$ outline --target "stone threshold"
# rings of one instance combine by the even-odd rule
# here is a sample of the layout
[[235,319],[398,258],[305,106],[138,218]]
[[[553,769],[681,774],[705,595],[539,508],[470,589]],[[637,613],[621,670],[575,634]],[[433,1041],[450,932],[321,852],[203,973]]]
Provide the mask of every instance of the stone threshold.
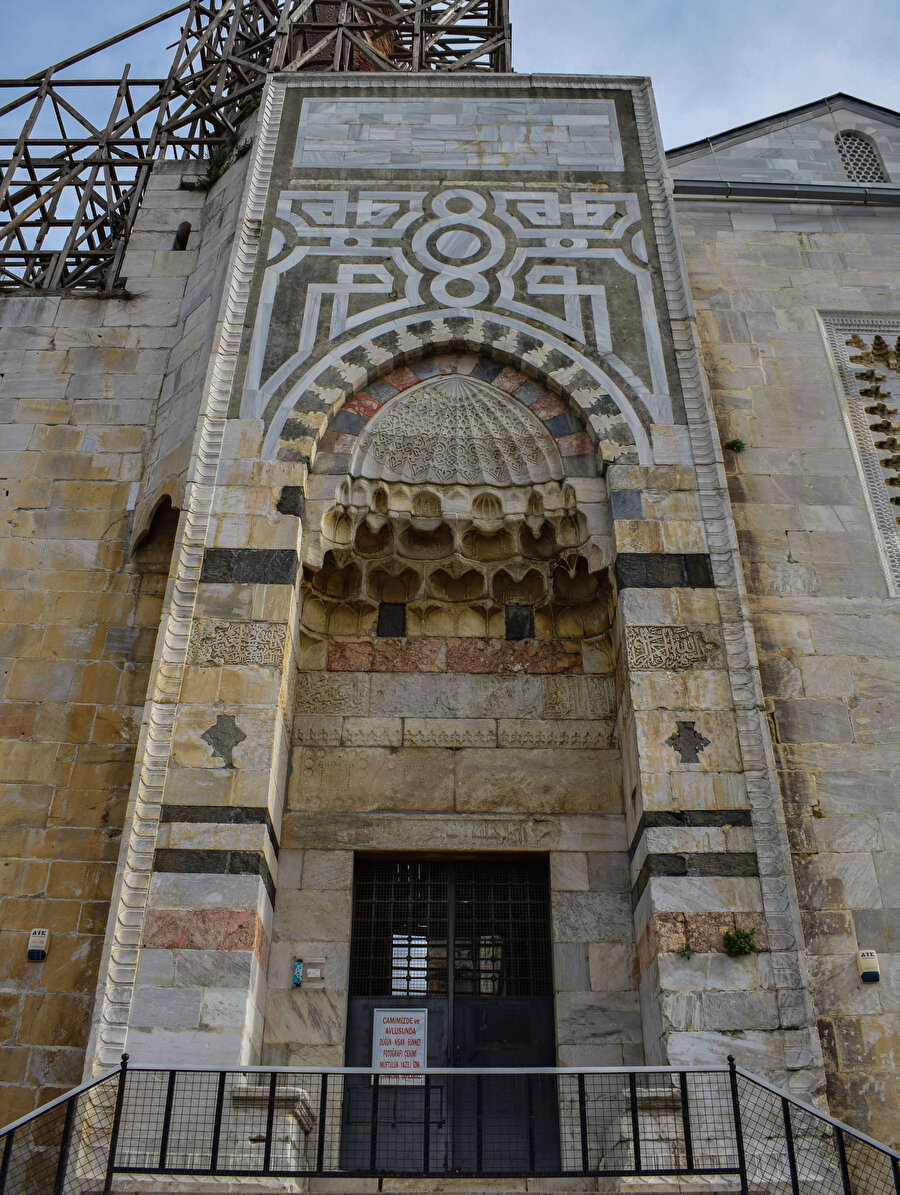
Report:
[[163,1179],[158,1176],[120,1176],[115,1179],[112,1188],[115,1195],[276,1195],[280,1192],[302,1195],[407,1195],[573,1195],[590,1192],[596,1195],[737,1195],[741,1186],[737,1177],[644,1177],[588,1179],[576,1178],[540,1179],[410,1179],[386,1178],[382,1180],[367,1178],[260,1179],[256,1178],[173,1176]]

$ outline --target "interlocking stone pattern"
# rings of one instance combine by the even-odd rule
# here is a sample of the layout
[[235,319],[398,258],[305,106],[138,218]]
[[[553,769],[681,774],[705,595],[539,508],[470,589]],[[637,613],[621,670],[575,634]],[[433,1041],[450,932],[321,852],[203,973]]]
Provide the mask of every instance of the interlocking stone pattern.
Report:
[[[0,601],[0,1122],[60,1093],[122,1041],[140,1062],[342,1064],[354,851],[537,851],[549,856],[559,1064],[720,1063],[726,1053],[802,1093],[817,1095],[823,1054],[831,1109],[877,1137],[898,1140],[899,889],[896,617],[841,412],[816,311],[894,311],[898,208],[677,203],[677,213],[720,441],[745,441],[723,455],[794,867],[778,862],[779,809],[762,810],[767,740],[746,730],[757,714],[752,643],[742,644],[740,592],[728,582],[711,449],[687,403],[693,356],[689,310],[677,292],[678,250],[666,212],[649,94],[639,81],[510,81],[508,103],[461,77],[398,99],[373,84],[271,84],[260,110],[257,146],[206,194],[181,189],[182,166],[157,166],[126,257],[127,298],[15,295],[0,307],[0,466],[5,494]],[[499,469],[424,486],[397,468],[386,478],[353,475],[362,430],[391,402],[437,374],[477,377],[482,402],[494,387],[548,432],[549,480]],[[502,614],[507,602],[535,604],[535,640],[506,641]],[[298,993],[290,984],[293,958],[324,958],[325,987]],[[409,604],[403,638],[376,636],[379,602]],[[734,961],[723,952],[724,931],[754,929],[757,951]],[[883,982],[859,985],[854,951],[878,949]],[[51,928],[48,960],[25,961],[28,929]],[[788,175],[831,182],[823,163],[798,153]],[[825,148],[826,132],[814,124],[789,135]],[[751,152],[781,154],[785,129]],[[193,224],[187,251],[172,249],[183,220]],[[880,149],[890,172],[896,157],[890,134]],[[688,724],[697,750],[675,751]],[[806,974],[819,1025],[811,1033]],[[553,595],[552,621],[534,595]]]

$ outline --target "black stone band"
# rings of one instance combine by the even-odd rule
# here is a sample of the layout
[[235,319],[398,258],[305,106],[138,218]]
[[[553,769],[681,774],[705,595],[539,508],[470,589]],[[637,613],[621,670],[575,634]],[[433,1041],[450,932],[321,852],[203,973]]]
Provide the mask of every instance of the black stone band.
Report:
[[722,878],[759,876],[758,860],[755,852],[699,852],[695,853],[649,853],[632,888],[631,897],[632,910],[636,906],[650,878],[667,876],[684,877],[713,877]]
[[153,871],[163,873],[222,875],[256,875],[263,883],[274,908],[275,885],[265,858],[261,852],[246,850],[198,850],[161,848],[154,852]]
[[664,827],[701,827],[710,828],[728,826],[752,826],[752,818],[749,810],[740,810],[695,810],[673,811],[652,811],[644,812],[635,831],[628,849],[629,858],[633,857],[644,833],[648,829]]
[[298,553],[293,549],[207,548],[204,554],[200,580],[205,583],[281,584],[294,584],[298,569]]
[[160,814],[160,822],[164,824],[211,824],[244,825],[264,824],[275,855],[278,856],[279,846],[270,814],[267,808],[248,807],[227,807],[200,805],[163,805]]
[[709,554],[624,553],[620,553],[616,560],[615,571],[619,589],[634,588],[715,588]]

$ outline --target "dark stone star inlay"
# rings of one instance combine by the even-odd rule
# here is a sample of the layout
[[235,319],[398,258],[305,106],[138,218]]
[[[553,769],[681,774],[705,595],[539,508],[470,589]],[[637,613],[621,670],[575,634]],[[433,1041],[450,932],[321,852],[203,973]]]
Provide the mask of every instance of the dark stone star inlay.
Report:
[[234,767],[232,754],[234,749],[247,738],[246,734],[238,727],[234,715],[218,715],[215,724],[202,733],[201,738],[209,744],[215,754],[223,760],[226,768]]
[[695,722],[678,720],[676,724],[677,730],[666,740],[666,744],[678,753],[682,764],[699,762],[699,753],[709,746],[711,741],[695,730]]

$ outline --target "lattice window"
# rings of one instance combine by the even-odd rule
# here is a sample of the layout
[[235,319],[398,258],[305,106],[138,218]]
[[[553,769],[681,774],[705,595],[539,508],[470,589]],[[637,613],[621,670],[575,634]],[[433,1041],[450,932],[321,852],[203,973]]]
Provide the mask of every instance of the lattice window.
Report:
[[874,142],[868,136],[855,130],[843,130],[835,135],[835,142],[846,174],[850,181],[858,183],[883,183],[889,180]]
[[872,523],[879,555],[892,597],[900,594],[900,428],[900,313],[869,314],[846,311],[819,312],[828,347],[844,419]]

